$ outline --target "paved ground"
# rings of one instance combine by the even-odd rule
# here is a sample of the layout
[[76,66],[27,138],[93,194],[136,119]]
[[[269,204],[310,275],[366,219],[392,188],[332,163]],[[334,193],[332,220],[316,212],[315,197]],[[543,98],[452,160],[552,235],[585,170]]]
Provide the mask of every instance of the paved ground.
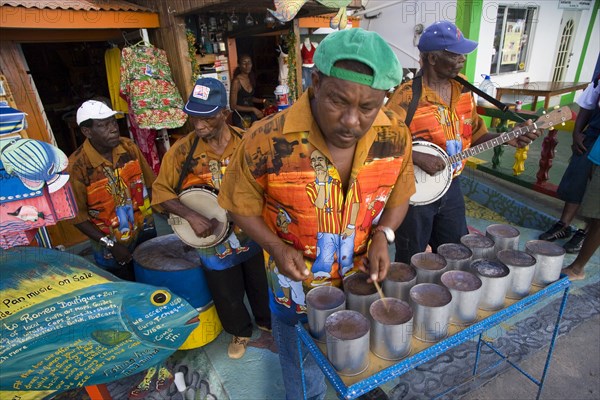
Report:
[[[557,340],[549,370],[541,395],[541,399],[548,400],[554,399],[595,400],[600,399],[600,347],[597,342],[600,335],[600,315],[596,315]],[[534,399],[536,394],[536,386],[516,370],[512,369],[498,376],[483,386],[470,392],[461,399],[465,400]],[[542,371],[545,363],[545,351],[540,351],[521,364],[524,369],[530,371]]]

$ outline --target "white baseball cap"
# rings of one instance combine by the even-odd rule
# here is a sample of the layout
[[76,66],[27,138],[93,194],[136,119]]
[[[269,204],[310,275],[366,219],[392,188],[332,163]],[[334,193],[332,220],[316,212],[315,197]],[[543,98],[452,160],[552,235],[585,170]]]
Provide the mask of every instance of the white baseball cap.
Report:
[[76,119],[78,125],[81,125],[81,123],[90,119],[97,119],[99,120],[108,118],[113,116],[119,112],[113,110],[101,101],[92,100],[88,100],[81,105],[77,112]]

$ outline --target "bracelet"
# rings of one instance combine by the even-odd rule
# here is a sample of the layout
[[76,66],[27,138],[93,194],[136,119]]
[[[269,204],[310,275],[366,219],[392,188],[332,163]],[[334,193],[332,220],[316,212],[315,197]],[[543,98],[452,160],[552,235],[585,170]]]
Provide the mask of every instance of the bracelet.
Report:
[[319,186],[324,186],[327,184],[324,182],[320,182],[316,181],[316,184]]
[[355,229],[355,225],[353,224],[348,224],[347,227],[349,229]]

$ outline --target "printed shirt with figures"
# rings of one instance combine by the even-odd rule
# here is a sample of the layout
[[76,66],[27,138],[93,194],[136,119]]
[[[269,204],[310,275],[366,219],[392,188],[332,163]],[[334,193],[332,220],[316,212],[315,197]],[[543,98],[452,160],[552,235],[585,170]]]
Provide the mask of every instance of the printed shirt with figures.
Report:
[[[330,195],[325,202],[331,204],[331,212],[326,219],[314,202],[314,184],[318,184],[315,171],[311,165],[311,155],[316,149],[330,160],[330,151],[311,113],[309,97],[313,94],[310,88],[292,107],[256,124],[246,134],[241,146],[237,150],[226,173],[218,200],[222,207],[236,214],[246,216],[261,216],[272,231],[303,253],[306,266],[310,271],[317,256],[317,243],[321,228],[340,237],[347,227],[354,225],[354,251],[353,266],[347,274],[357,271],[366,253],[372,227],[362,229],[364,218],[372,219],[370,203],[386,202],[389,209],[406,203],[415,190],[412,163],[410,134],[403,122],[399,122],[396,113],[380,111],[370,129],[357,143],[353,161],[351,177],[344,194],[333,189],[341,186],[340,175],[330,161],[328,168]],[[298,318],[304,319],[305,304],[295,304],[288,299],[282,305],[283,291],[278,282],[285,281],[279,274],[270,256],[265,253],[267,271],[271,288],[271,310],[285,320],[293,324]],[[336,258],[331,268],[329,278],[316,280],[312,274],[304,282],[293,282],[288,291],[301,290],[290,297],[305,303],[305,293],[314,287],[313,283],[340,286],[343,278]],[[287,215],[285,234],[278,226],[277,218],[280,213]],[[355,225],[350,222],[351,210],[358,204]]]
[[[133,243],[145,225],[154,225],[147,188],[151,187],[155,177],[154,173],[136,145],[130,139],[121,137],[119,145],[112,150],[113,163],[109,162],[91,144],[88,139],[70,156],[68,169],[71,176],[70,180],[78,208],[77,216],[70,222],[77,224],[90,220],[105,234],[113,237],[120,242],[126,245]],[[129,224],[130,231],[126,232],[121,229],[126,221],[119,221],[116,211],[116,207],[125,205],[133,208],[134,224]]]
[[[234,151],[241,142],[243,130],[229,125],[231,138],[222,155],[215,154],[211,147],[200,139],[197,145],[187,174],[182,183],[181,191],[197,186],[209,186],[219,191],[223,174]],[[195,131],[177,141],[165,155],[162,160],[160,172],[153,186],[152,195],[152,205],[158,205],[166,201],[179,198],[175,190],[184,164],[196,137]],[[234,244],[228,239],[216,246],[197,250],[204,266],[210,269],[219,270],[228,268],[247,260],[251,256],[260,251],[260,247],[248,238],[238,227],[234,226],[232,231],[235,236]],[[218,162],[219,171],[211,171],[211,165]]]
[[[410,128],[413,140],[423,140],[434,143],[444,149],[449,156],[453,155],[469,149],[471,145],[488,132],[486,125],[477,112],[472,93],[463,88],[461,84],[451,78],[451,104],[449,105],[431,88],[427,86],[423,80],[421,97],[411,123]],[[387,106],[401,115],[405,115],[412,98],[412,80],[399,87],[388,101]],[[458,176],[466,163],[466,159],[454,166],[454,176]]]

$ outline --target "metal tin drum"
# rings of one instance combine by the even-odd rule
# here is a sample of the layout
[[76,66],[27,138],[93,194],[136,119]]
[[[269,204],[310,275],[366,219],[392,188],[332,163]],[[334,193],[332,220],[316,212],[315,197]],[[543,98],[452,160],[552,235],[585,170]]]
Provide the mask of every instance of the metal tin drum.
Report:
[[473,259],[473,252],[466,246],[462,244],[452,243],[446,243],[438,246],[437,250],[437,254],[441,255],[446,261],[448,265],[448,270],[457,270],[468,271],[470,264]]
[[488,237],[483,235],[474,233],[465,235],[460,239],[461,243],[469,248],[473,253],[473,260],[484,259],[492,260],[495,258],[494,247],[494,241]]
[[153,285],[166,287],[189,302],[192,306],[198,308],[200,323],[180,348],[185,349],[197,348],[209,343],[217,337],[223,329],[217,314],[205,277],[197,251],[188,247],[174,234],[152,238],[138,246],[133,253],[133,262],[136,281]]
[[510,268],[511,282],[507,291],[506,297],[513,299],[521,299],[525,297],[529,294],[530,289],[535,272],[536,264],[536,259],[528,253],[522,251],[506,249],[508,250],[502,250],[497,253],[498,260]]
[[345,309],[346,301],[346,297],[343,291],[337,287],[329,286],[319,286],[309,291],[306,297],[307,311],[309,330],[315,340],[321,342],[325,342],[326,333],[325,330],[325,321],[328,316],[337,311]]
[[415,268],[407,264],[398,262],[391,262],[386,278],[381,285],[386,296],[396,298],[408,302],[410,289],[416,284],[417,274]]
[[530,240],[525,245],[525,251],[535,257],[537,261],[532,284],[538,286],[545,286],[559,279],[563,264],[564,257],[566,252],[564,248],[554,243],[541,240]]
[[414,254],[411,258],[410,263],[417,271],[417,284],[426,283],[439,283],[442,274],[448,270],[447,262],[440,254],[426,252]]
[[351,376],[357,375],[363,372],[367,369],[369,362],[370,323],[361,313],[351,310],[342,310],[334,313],[327,317],[325,326],[326,332],[326,342],[327,356],[329,360],[340,375]]
[[375,301],[370,308],[370,313],[372,318],[370,338],[370,350],[377,356],[386,360],[398,360],[405,357],[410,353],[412,333],[412,320],[413,314],[409,304],[396,298],[389,297]]
[[357,272],[352,275],[344,279],[343,284],[344,290],[346,297],[346,309],[353,310],[359,312],[368,319],[370,318],[369,308],[373,302],[379,298],[375,284],[367,282],[369,275],[362,272]]
[[495,311],[503,308],[505,298],[510,282],[510,269],[505,265],[500,262],[480,259],[472,262],[471,267],[472,271],[476,273],[482,282],[482,292],[479,305],[479,308],[483,310]]
[[414,313],[413,328],[413,336],[418,339],[427,342],[436,342],[446,337],[448,333],[448,327],[450,315],[452,295],[446,287],[437,284],[429,283],[422,283],[414,286],[410,291],[411,305]]
[[520,231],[516,228],[510,225],[504,224],[492,224],[487,227],[486,232],[486,236],[492,239],[495,242],[494,249],[496,256],[499,251],[507,249],[518,250],[520,234]]
[[465,326],[474,323],[477,319],[477,315],[478,307],[482,291],[482,281],[474,274],[470,272],[456,270],[446,272],[442,275],[441,280],[442,284],[449,290],[452,296],[450,323],[461,326]]

